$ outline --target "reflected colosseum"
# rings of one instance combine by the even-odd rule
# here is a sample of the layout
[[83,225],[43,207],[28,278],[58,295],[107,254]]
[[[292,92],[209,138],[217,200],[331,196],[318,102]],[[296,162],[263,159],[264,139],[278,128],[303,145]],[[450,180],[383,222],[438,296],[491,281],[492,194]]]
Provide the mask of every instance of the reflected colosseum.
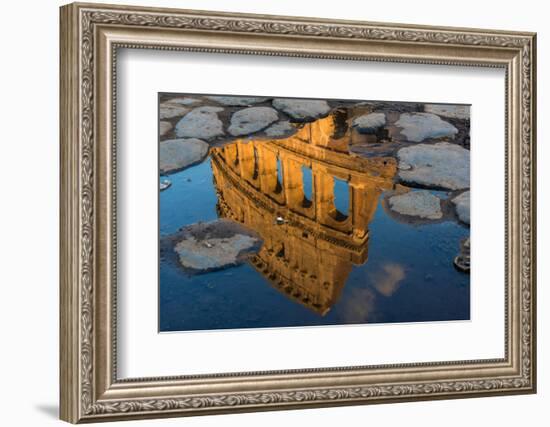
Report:
[[[258,233],[264,242],[260,252],[251,258],[252,265],[275,287],[292,299],[321,314],[325,314],[337,299],[353,266],[364,264],[368,257],[368,225],[374,214],[382,191],[392,188],[392,180],[396,170],[395,160],[389,158],[365,159],[351,157],[346,142],[349,138],[349,131],[339,138],[333,137],[336,129],[334,115],[306,125],[290,138],[269,140],[238,140],[221,148],[213,148],[211,153],[214,181],[218,197],[219,216],[240,222]],[[344,214],[335,205],[334,185],[336,179],[348,184],[349,206]],[[304,190],[304,174],[312,174],[312,191],[307,196]]]

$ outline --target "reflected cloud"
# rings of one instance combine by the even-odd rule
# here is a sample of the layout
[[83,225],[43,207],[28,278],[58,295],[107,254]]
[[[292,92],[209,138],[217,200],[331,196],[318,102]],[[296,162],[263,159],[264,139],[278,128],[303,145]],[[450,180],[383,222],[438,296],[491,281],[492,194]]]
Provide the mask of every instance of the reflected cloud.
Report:
[[343,308],[342,313],[343,320],[348,323],[366,323],[374,310],[376,303],[377,294],[370,286],[374,287],[378,292],[384,296],[388,297],[394,294],[400,286],[406,275],[404,267],[397,263],[389,262],[383,265],[380,269],[374,272],[369,272],[366,278],[369,286],[361,289],[353,289],[350,294],[350,297],[346,299],[346,304]]
[[348,300],[342,311],[342,316],[345,323],[367,323],[370,314],[374,308],[376,296],[372,290],[368,288],[362,289],[352,289],[351,296]]
[[401,282],[405,277],[405,269],[399,264],[390,262],[383,265],[380,271],[369,273],[369,279],[378,292],[387,297],[392,296],[399,287]]

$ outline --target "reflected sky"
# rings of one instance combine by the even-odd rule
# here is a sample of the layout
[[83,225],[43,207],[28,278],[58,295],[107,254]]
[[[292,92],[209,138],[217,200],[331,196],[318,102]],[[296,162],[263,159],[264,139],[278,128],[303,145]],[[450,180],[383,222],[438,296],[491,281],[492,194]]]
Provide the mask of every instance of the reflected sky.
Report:
[[[378,160],[358,160],[347,153],[345,140],[350,137],[333,123],[317,121],[307,131],[323,147],[308,147],[310,160],[299,160],[284,153],[297,151],[300,136],[277,142],[255,141],[237,142],[213,150],[204,162],[169,176],[173,186],[160,193],[160,237],[170,235],[183,226],[220,217],[236,219],[260,234],[265,244],[256,259],[233,268],[197,275],[188,275],[177,265],[161,258],[160,273],[160,331],[172,331],[350,324],[463,320],[470,318],[470,293],[469,276],[456,271],[452,264],[460,239],[469,236],[469,229],[454,221],[418,224],[414,225],[397,221],[388,215],[382,205],[385,192],[391,190],[395,167]],[[327,166],[318,152],[328,148],[334,150],[348,168]],[[274,229],[274,214],[295,219],[286,228]],[[324,135],[336,128],[341,138],[334,141]],[[281,253],[281,244],[285,248],[281,260],[271,256],[273,252]],[[259,200],[269,208],[258,209]],[[437,192],[438,196],[445,199],[445,192]],[[263,162],[258,173],[258,160]],[[280,197],[285,197],[285,203],[281,204]],[[306,278],[298,280],[298,273]]]

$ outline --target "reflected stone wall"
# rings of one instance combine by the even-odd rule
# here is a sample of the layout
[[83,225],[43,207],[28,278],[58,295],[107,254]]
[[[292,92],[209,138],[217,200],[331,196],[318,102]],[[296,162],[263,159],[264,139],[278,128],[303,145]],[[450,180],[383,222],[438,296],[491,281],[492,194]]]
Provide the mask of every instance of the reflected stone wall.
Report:
[[[303,125],[293,136],[283,139],[238,140],[222,147],[212,148],[211,155],[215,185],[218,196],[218,211],[220,216],[238,221],[257,232],[265,242],[262,249],[250,262],[275,288],[323,316],[337,300],[353,266],[366,263],[368,250],[368,225],[374,215],[381,192],[392,187],[396,168],[395,160],[388,157],[368,159],[350,155],[348,150],[349,130],[340,138],[334,138],[336,132],[335,117],[331,116]],[[334,178],[347,182],[349,204],[347,212],[341,212],[335,207]],[[311,201],[304,193],[303,168],[310,168],[312,176]]]

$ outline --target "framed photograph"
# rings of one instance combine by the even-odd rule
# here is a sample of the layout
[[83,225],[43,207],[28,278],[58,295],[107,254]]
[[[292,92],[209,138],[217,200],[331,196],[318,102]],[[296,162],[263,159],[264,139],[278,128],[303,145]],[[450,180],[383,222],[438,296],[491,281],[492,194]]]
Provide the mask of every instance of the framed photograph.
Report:
[[530,33],[88,4],[76,4],[61,7],[61,314],[61,419],[74,423],[85,422],[528,393],[536,392],[535,130],[536,36]]

